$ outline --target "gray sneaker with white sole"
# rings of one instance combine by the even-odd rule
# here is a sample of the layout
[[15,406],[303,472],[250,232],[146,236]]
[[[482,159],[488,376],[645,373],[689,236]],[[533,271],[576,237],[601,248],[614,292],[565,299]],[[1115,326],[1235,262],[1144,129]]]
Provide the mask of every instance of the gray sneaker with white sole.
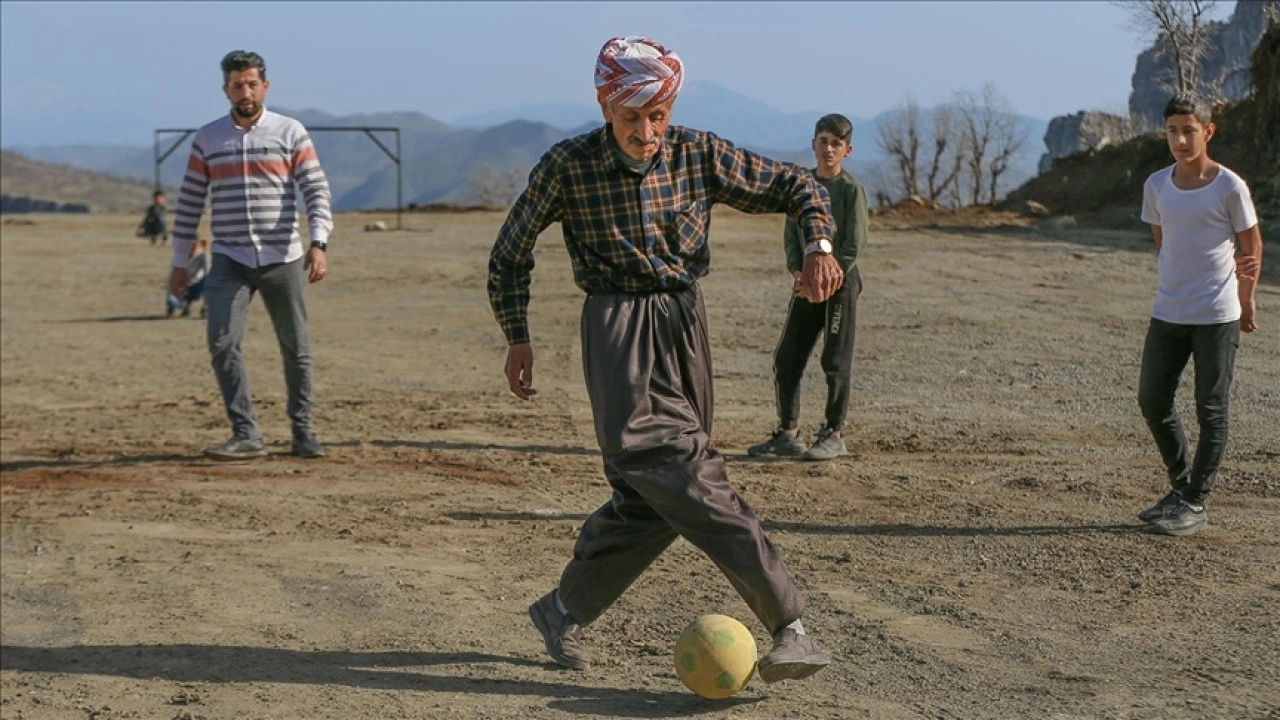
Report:
[[816,442],[801,456],[801,460],[812,461],[822,461],[834,459],[848,454],[846,446],[841,435],[831,428],[823,427],[819,432]]
[[205,457],[216,461],[227,462],[242,461],[266,456],[267,453],[261,438],[251,438],[238,435],[221,444],[207,448],[202,452]]

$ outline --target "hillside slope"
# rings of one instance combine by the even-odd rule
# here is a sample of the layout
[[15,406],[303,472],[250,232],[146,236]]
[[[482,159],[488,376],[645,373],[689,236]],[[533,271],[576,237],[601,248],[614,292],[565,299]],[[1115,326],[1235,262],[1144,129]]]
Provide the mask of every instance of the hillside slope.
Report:
[[129,211],[142,212],[149,203],[152,190],[151,184],[140,180],[128,179],[100,172],[36,161],[8,151],[0,151],[0,193],[11,197],[26,198],[60,204],[86,205],[94,212]]

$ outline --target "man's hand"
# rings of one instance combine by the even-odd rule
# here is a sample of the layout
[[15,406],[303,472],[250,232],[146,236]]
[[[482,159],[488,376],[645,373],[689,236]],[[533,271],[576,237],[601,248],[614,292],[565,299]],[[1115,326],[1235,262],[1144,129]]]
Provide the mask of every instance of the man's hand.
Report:
[[310,283],[316,283],[323,279],[327,274],[327,259],[325,251],[317,247],[310,247],[305,258],[305,262],[304,269],[308,270],[308,278]]
[[528,400],[538,392],[532,387],[533,353],[530,343],[514,344],[509,347],[505,370],[511,392],[522,400]]
[[187,270],[183,267],[175,267],[171,269],[171,275],[169,285],[169,293],[180,300],[184,300],[187,296],[188,290],[188,275]]
[[1256,320],[1256,301],[1252,299],[1241,303],[1242,312],[1240,322],[1240,328],[1242,332],[1251,333],[1257,330],[1258,326]]
[[1238,278],[1257,280],[1260,273],[1260,258],[1254,255],[1246,255],[1235,258],[1235,273]]
[[844,281],[844,275],[837,260],[833,255],[825,253],[810,253],[805,256],[797,293],[811,302],[816,303],[824,302],[838,290]]

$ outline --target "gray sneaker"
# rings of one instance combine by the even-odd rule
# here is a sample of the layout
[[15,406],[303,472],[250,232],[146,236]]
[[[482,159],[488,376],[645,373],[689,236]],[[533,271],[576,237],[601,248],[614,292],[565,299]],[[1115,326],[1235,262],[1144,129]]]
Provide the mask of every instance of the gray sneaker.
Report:
[[794,435],[781,427],[773,431],[768,439],[755,445],[750,446],[747,451],[748,456],[755,457],[800,457],[806,452],[807,448],[804,442],[798,435]]
[[1151,526],[1152,530],[1160,533],[1177,536],[1190,535],[1198,532],[1207,526],[1207,511],[1204,505],[1193,505],[1180,499],[1177,504],[1162,517],[1154,521]]
[[809,635],[799,634],[789,626],[775,634],[773,649],[758,662],[758,671],[761,678],[765,683],[773,683],[781,680],[806,678],[821,670],[829,664],[830,660],[826,654],[819,651]]
[[568,668],[580,670],[590,666],[590,657],[582,647],[580,641],[580,627],[569,614],[559,612],[555,605],[554,590],[529,606],[528,612],[535,626],[542,635],[547,653],[557,663]]
[[1181,496],[1177,490],[1172,490],[1162,498],[1155,504],[1141,511],[1138,515],[1139,520],[1146,523],[1153,523],[1162,518],[1182,500]]
[[318,441],[313,434],[295,436],[292,443],[292,452],[294,455],[304,459],[314,459],[324,457],[326,453],[325,449]]
[[220,445],[207,448],[203,451],[204,457],[217,461],[228,462],[239,461],[262,457],[267,454],[261,437],[257,439],[236,435]]
[[801,460],[816,461],[828,460],[847,455],[847,448],[840,434],[828,427],[823,427],[819,432],[817,441],[802,455]]

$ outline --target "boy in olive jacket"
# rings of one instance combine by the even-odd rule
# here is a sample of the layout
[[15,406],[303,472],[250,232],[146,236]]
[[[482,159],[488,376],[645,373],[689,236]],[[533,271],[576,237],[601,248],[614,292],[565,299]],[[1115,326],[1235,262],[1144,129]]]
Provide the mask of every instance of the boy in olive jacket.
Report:
[[[857,263],[867,239],[868,212],[865,189],[841,164],[851,154],[852,123],[841,114],[828,114],[817,121],[812,146],[816,162],[813,174],[829,193],[836,229],[834,247],[822,249],[833,252],[846,276],[842,287],[826,301],[813,304],[800,295],[800,271],[806,251],[798,225],[788,217],[783,238],[787,265],[795,284],[781,338],[774,352],[774,382],[779,424],[766,440],[747,449],[750,456],[792,457],[807,460],[828,460],[847,454],[842,432],[850,397],[857,300],[863,288]],[[799,435],[798,426],[801,381],[808,359],[820,335],[824,341],[820,362],[826,376],[828,389],[824,424],[810,448]]]

